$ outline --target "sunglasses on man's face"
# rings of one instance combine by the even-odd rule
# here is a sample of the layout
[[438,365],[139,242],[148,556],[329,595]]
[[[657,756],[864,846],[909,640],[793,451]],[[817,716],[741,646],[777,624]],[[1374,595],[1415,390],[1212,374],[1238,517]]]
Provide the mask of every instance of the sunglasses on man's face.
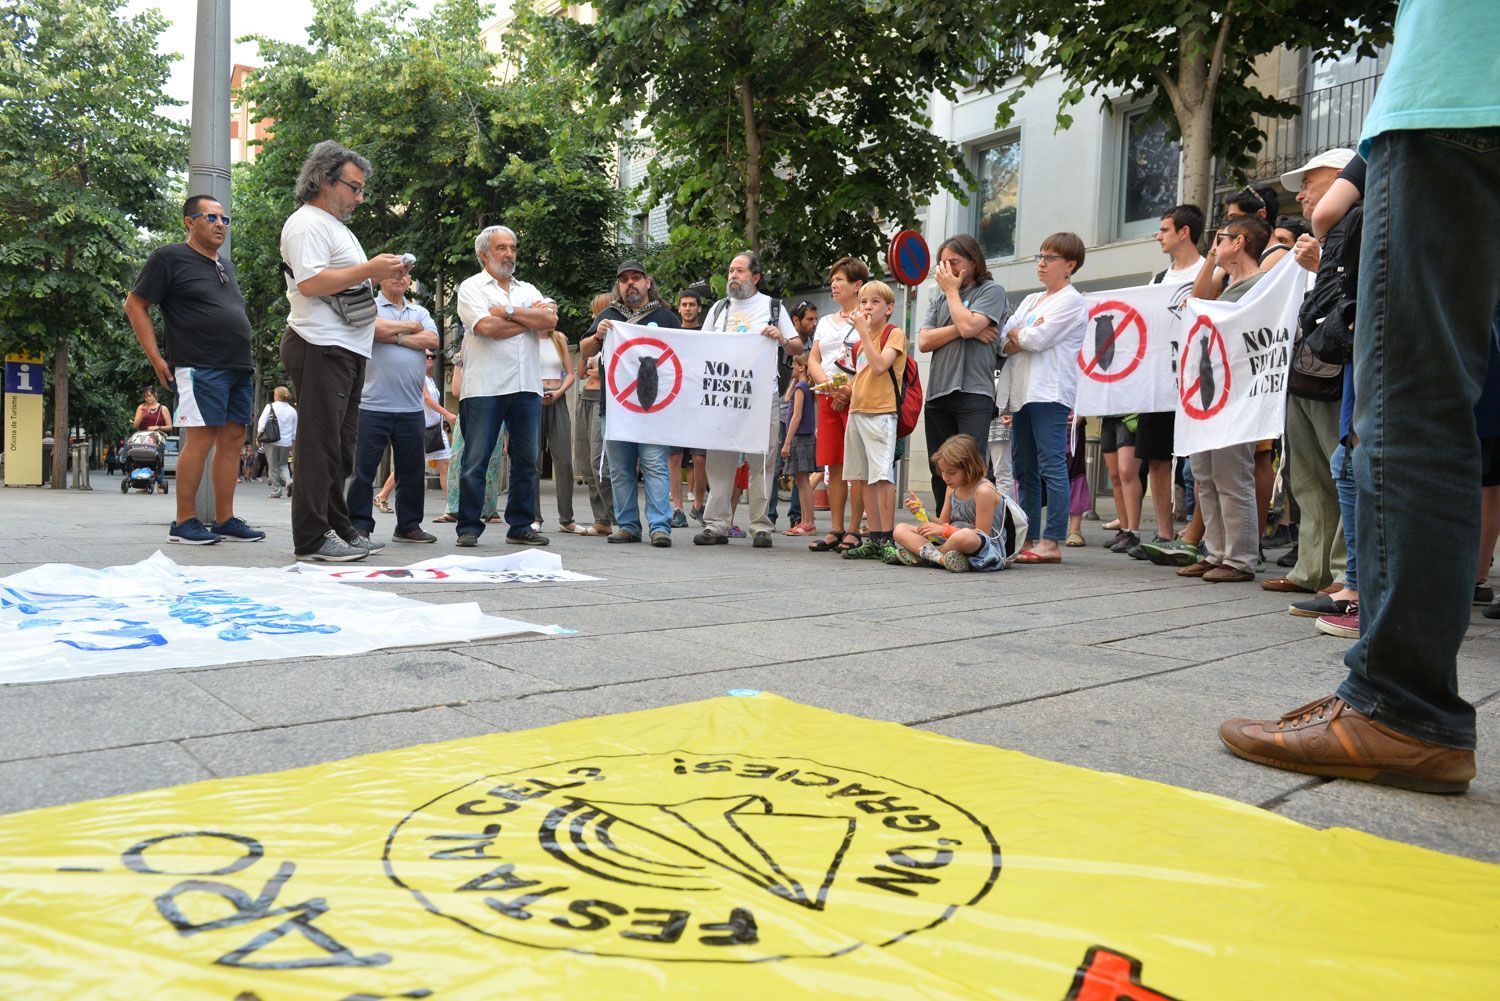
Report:
[[188,219],[203,218],[212,224],[221,223],[227,227],[230,225],[230,216],[227,214],[196,212],[187,216]]

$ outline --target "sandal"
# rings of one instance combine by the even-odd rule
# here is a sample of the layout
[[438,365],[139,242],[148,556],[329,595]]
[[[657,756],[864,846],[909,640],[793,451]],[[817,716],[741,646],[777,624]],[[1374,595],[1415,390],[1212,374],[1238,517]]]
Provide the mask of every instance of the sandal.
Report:
[[1085,547],[1086,541],[1082,534],[1077,532],[1073,532],[1068,535],[1065,544],[1068,547]]
[[[842,539],[834,550],[842,554],[862,544],[863,540],[859,533],[851,532],[846,532],[842,534]],[[853,542],[846,541],[853,538]]]
[[1032,550],[1028,549],[1021,552],[1016,558],[1016,562],[1023,564],[1055,564],[1063,562],[1060,555],[1044,556]]
[[383,513],[394,513],[387,499],[384,499],[377,496],[374,500],[374,505],[377,510]]
[[815,552],[824,552],[833,551],[841,538],[841,533],[830,531],[821,539],[816,542],[809,545],[809,550]]
[[575,522],[569,522],[560,524],[559,531],[566,534],[577,534],[579,530]]
[[501,524],[505,520],[497,513],[486,517],[482,520],[489,524]]
[[456,515],[451,513],[445,512],[445,513],[433,519],[432,518],[433,523],[455,523],[459,520]]
[[1119,518],[1115,518],[1109,522],[1101,525],[1101,529],[1106,531],[1115,530],[1119,530],[1121,527],[1121,523]]

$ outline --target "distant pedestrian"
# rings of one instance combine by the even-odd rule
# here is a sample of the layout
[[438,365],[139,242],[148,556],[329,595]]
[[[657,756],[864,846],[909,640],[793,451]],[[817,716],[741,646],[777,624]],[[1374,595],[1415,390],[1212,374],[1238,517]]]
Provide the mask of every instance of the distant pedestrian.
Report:
[[[234,494],[240,451],[253,409],[251,329],[232,262],[218,253],[228,234],[230,219],[222,204],[205,195],[192,195],[182,205],[187,240],[159,248],[151,254],[126,299],[124,311],[161,384],[175,387],[178,404],[176,425],[183,431],[176,473],[177,485],[176,518],[169,531],[170,542],[198,545],[213,544],[223,538],[243,542],[261,541],[266,535],[234,515]],[[211,474],[214,493],[215,522],[205,527],[195,515],[196,497],[210,450],[215,454]],[[146,404],[136,412],[136,427],[169,430],[174,424],[148,388]],[[150,314],[152,304],[161,313],[165,335],[165,355],[159,350]]]
[[[280,498],[291,480],[290,457],[295,441],[297,429],[297,411],[290,401],[290,392],[286,386],[276,386],[273,392],[273,400],[267,403],[257,423],[257,436],[265,450],[268,480],[271,490],[269,497]],[[276,416],[276,426],[279,436],[274,437],[266,435],[272,414]]]

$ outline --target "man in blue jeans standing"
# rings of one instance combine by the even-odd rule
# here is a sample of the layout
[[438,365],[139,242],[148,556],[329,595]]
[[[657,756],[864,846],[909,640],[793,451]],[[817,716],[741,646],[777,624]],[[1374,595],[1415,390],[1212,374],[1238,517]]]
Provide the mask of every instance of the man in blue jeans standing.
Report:
[[1272,767],[1443,793],[1463,792],[1475,773],[1476,709],[1458,694],[1456,656],[1469,624],[1480,525],[1480,449],[1473,411],[1487,367],[1492,317],[1500,287],[1500,73],[1492,42],[1500,33],[1500,5],[1451,0],[1404,0],[1397,15],[1394,53],[1364,128],[1362,151],[1369,162],[1355,335],[1357,532],[1361,636],[1344,658],[1350,673],[1336,692],[1272,720],[1231,719],[1220,727],[1221,738],[1234,754]]
[[458,313],[466,332],[463,342],[464,372],[460,416],[465,442],[461,472],[456,545],[475,547],[484,528],[481,512],[484,497],[486,468],[503,423],[507,427],[511,474],[505,512],[508,544],[546,546],[550,541],[535,529],[541,406],[540,341],[549,340],[557,322],[556,304],[534,286],[515,277],[518,245],[515,232],[498,224],[481,230],[474,247],[483,271],[465,280],[458,289]]

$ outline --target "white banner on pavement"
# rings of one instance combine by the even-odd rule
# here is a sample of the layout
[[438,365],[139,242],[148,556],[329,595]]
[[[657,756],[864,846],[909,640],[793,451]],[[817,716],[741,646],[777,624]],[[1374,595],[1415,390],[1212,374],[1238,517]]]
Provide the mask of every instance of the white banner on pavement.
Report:
[[1176,406],[1177,390],[1174,364],[1181,345],[1181,312],[1192,285],[1191,281],[1155,284],[1085,294],[1089,307],[1089,325],[1076,360],[1078,368],[1076,413],[1084,417],[1172,411]]
[[403,583],[470,584],[585,582],[603,579],[562,569],[562,558],[557,554],[530,550],[504,556],[488,557],[444,556],[400,567],[382,567],[298,563],[285,569],[303,576],[349,583]]
[[29,682],[171,668],[214,666],[235,662],[343,655],[407,646],[470,641],[522,633],[565,634],[567,630],[483,614],[475,603],[431,604],[394,594],[340,586],[324,579],[302,577],[273,568],[181,567],[159,552],[137,564],[97,570],[66,564],[48,564],[0,578],[0,683]]
[[766,452],[773,394],[776,388],[776,346],[768,338],[752,335],[695,332],[614,322],[606,337],[601,370],[606,399],[605,438],[611,440],[758,453]]
[[1185,337],[1178,359],[1179,384],[1175,428],[1175,453],[1183,455],[1281,436],[1284,428],[1287,375],[1300,307],[1307,287],[1307,274],[1289,253],[1238,302],[1187,299],[1183,319]]

